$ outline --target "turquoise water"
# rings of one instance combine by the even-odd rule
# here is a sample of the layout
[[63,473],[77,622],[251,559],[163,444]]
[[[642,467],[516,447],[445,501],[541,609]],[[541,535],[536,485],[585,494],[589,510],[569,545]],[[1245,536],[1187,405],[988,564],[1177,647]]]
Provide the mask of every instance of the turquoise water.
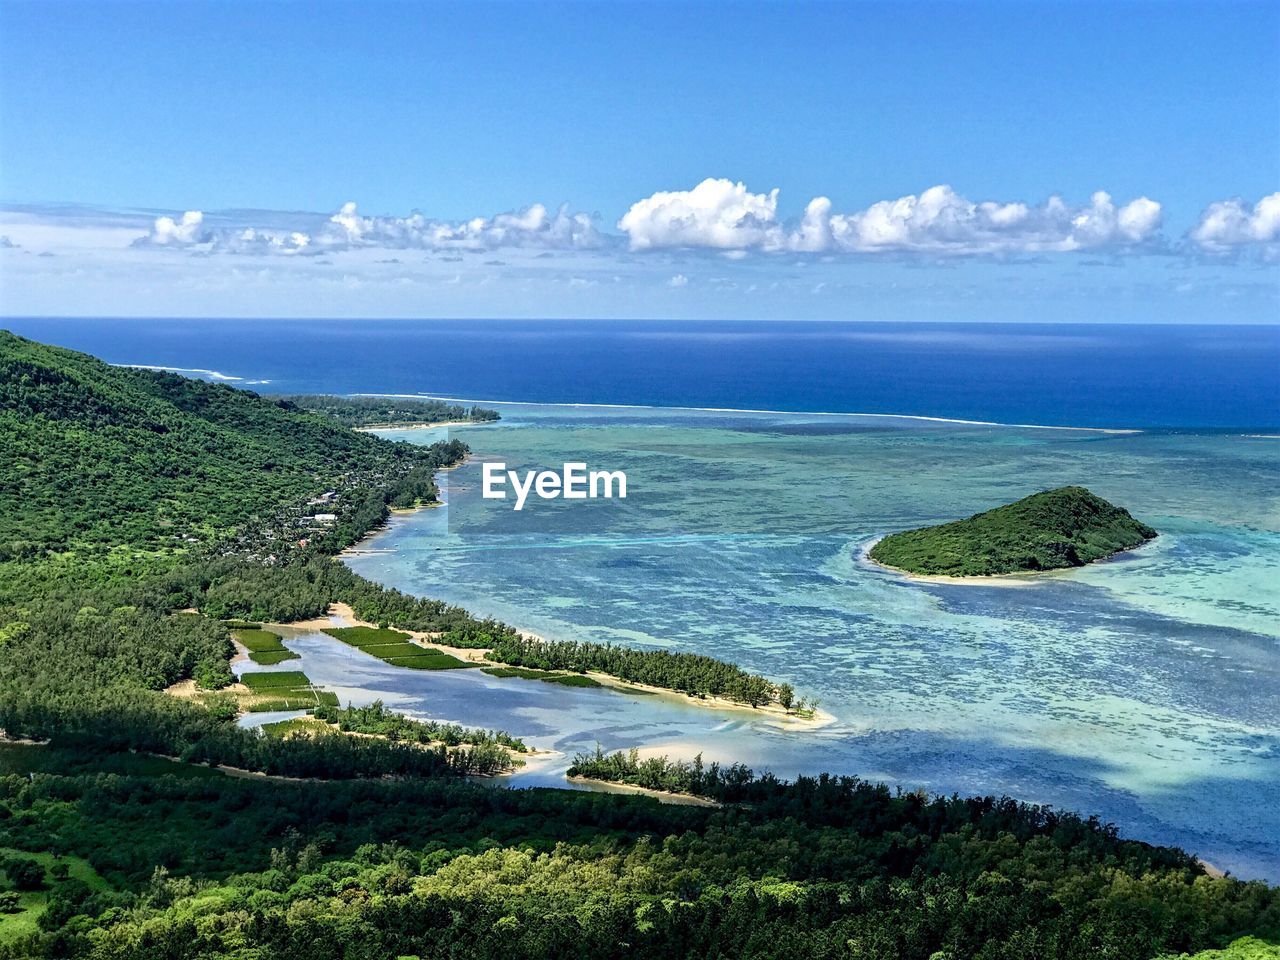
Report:
[[[363,575],[410,591],[449,600],[548,636],[695,650],[792,683],[837,718],[831,726],[804,733],[782,731],[762,720],[649,698],[487,678],[473,671],[424,675],[372,663],[318,635],[296,641],[308,673],[359,701],[378,696],[424,715],[507,729],[562,752],[646,744],[793,775],[828,770],[942,792],[997,793],[1097,814],[1138,838],[1178,844],[1241,876],[1280,877],[1280,440],[1239,434],[1182,432],[1113,433],[970,426],[899,419],[510,405],[497,425],[456,429],[476,458],[447,476],[448,507],[399,518],[348,562]],[[912,582],[867,563],[862,552],[885,532],[966,515],[1043,488],[1083,482],[1162,531],[1159,540],[1119,559],[1013,587]],[[521,514],[479,496],[485,460],[557,468],[567,459],[628,472],[626,501],[532,501]],[[556,782],[563,763],[514,779],[526,783]],[[439,439],[439,430],[388,433],[415,443]]]

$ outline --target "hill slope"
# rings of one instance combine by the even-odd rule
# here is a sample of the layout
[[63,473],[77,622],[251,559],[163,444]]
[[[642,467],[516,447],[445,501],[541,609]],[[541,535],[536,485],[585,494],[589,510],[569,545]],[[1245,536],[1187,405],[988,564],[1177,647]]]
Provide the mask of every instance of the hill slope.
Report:
[[265,509],[300,500],[356,475],[380,481],[401,476],[426,461],[427,451],[357,433],[325,417],[245,391],[162,372],[115,367],[87,355],[40,344],[0,330],[0,444],[8,461],[0,475],[0,559],[33,558],[49,552],[99,552],[122,545],[150,551],[172,551],[225,537]]
[[1034,494],[1016,502],[962,520],[885,536],[869,553],[873,560],[908,572],[927,575],[981,576],[1077,567],[1136,546],[1158,535],[1154,529],[1134,519],[1125,509],[1117,507],[1080,486],[1069,486]]

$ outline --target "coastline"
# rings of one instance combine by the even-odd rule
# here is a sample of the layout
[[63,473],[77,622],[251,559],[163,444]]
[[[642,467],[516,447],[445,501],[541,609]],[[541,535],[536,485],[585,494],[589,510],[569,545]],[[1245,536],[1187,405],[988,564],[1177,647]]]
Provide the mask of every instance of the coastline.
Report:
[[924,584],[975,586],[991,586],[1005,588],[1017,588],[1033,586],[1084,569],[1104,563],[1116,557],[1139,550],[1158,539],[1153,537],[1136,546],[1116,551],[1108,555],[1078,566],[1064,567],[1047,570],[1013,572],[1000,574],[961,576],[918,574],[880,562],[870,556],[870,552],[884,537],[880,536],[865,543],[860,549],[860,559],[869,565],[908,581]]
[[638,794],[652,797],[660,802],[681,805],[717,808],[724,806],[720,802],[690,794],[686,794],[649,788],[621,782],[602,780],[587,777],[565,775],[565,781],[590,786],[590,792],[607,793]]
[[455,421],[397,423],[372,424],[353,427],[352,429],[358,432],[373,432],[398,430],[422,430],[454,427],[477,426],[500,421],[464,420],[454,420]]
[[[725,698],[713,696],[698,698],[671,689],[633,682],[595,671],[587,671],[584,675],[596,680],[601,686],[622,693],[635,692],[662,697],[678,703],[762,719],[779,729],[794,732],[817,730],[835,723],[836,716],[818,709],[811,719],[787,713],[778,705],[774,704],[754,708]],[[330,605],[328,613],[324,616],[288,623],[270,623],[263,626],[321,631],[339,627],[362,626],[376,628],[376,624],[359,619],[348,604],[338,602]],[[439,634],[395,628],[410,637],[417,645],[437,650],[478,666],[508,666],[502,662],[487,659],[488,648],[461,648],[438,642]],[[547,639],[537,634],[517,627],[524,635],[540,640]]]
[[557,407],[577,409],[665,410],[710,413],[755,414],[782,416],[848,417],[906,420],[972,426],[1046,430],[1077,431],[1119,435],[1143,433],[1141,428],[1100,427],[1015,423],[911,414],[846,411],[805,411],[752,408],[705,407],[701,406],[570,402],[526,401],[448,397],[426,394],[382,393],[359,393],[352,396],[375,398],[427,400],[437,400],[454,403],[489,404],[503,406]]

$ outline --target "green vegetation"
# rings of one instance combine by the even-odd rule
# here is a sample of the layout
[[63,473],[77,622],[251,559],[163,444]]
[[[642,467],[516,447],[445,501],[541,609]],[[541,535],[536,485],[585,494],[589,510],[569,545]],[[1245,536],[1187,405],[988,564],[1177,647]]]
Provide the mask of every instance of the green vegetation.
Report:
[[281,646],[281,639],[279,635],[273,632],[258,628],[239,628],[231,630],[233,638],[250,651],[273,652]]
[[344,397],[325,395],[283,395],[272,398],[281,404],[324,415],[348,427],[409,426],[429,424],[467,422],[493,422],[501,419],[497,411],[476,406],[465,406],[438,400],[424,399],[369,397]]
[[[78,562],[150,570],[166,558],[188,553],[198,545],[243,538],[245,548],[291,537],[330,547],[343,547],[363,532],[366,511],[384,518],[386,505],[410,485],[416,498],[435,497],[431,473],[448,459],[448,450],[387,443],[375,437],[340,428],[325,417],[267,401],[250,392],[161,372],[113,367],[85,355],[39,344],[0,330],[0,449],[7,451],[5,481],[0,490],[0,561],[74,554]],[[307,522],[321,512],[339,516],[329,527]],[[334,496],[308,510],[308,500],[317,498],[317,488]],[[270,515],[282,504],[297,512]]]
[[778,688],[763,677],[747,673],[736,666],[705,656],[681,652],[660,651],[644,651],[587,642],[553,642],[512,634],[503,637],[489,653],[489,658],[504,664],[548,671],[560,670],[581,673],[595,671],[628,681],[666,688],[697,697],[719,696],[755,707],[777,701]]
[[272,666],[293,659],[299,659],[298,654],[283,647],[279,650],[269,651],[254,651],[249,654],[251,660],[256,664],[266,666]]
[[484,667],[481,672],[500,678],[510,678],[533,679],[574,687],[589,688],[602,686],[599,682],[590,677],[579,674],[565,673],[558,673],[521,667]]
[[[608,782],[621,783],[646,789],[690,795],[718,801],[728,800],[742,801],[755,797],[756,780],[750,768],[737,764],[723,769],[717,762],[705,767],[700,754],[693,762],[672,760],[664,756],[656,756],[640,760],[637,749],[607,754],[599,746],[594,754],[578,754],[568,772],[569,776]],[[777,786],[777,781],[764,778],[770,788]]]
[[70,892],[86,891],[91,894],[110,888],[85,859],[46,852],[31,852],[10,847],[0,847],[0,867],[10,888],[0,892],[0,944],[37,935],[40,930],[40,921],[48,909],[51,898],[61,900]]
[[475,664],[463,661],[449,654],[420,647],[421,652],[416,655],[390,658],[386,661],[393,665],[412,669],[431,670],[441,670],[464,669],[473,668]]
[[325,705],[337,706],[338,700],[336,694],[315,688],[304,673],[297,671],[278,671],[274,672],[245,673],[240,676],[240,680],[255,696],[242,704],[247,712],[271,712],[283,710],[304,709]]
[[315,718],[336,725],[343,731],[384,736],[394,740],[404,740],[421,743],[440,743],[452,747],[469,744],[476,746],[497,745],[522,753],[528,752],[523,741],[503,731],[488,731],[466,728],[456,724],[418,720],[387,710],[380,700],[366,707],[318,708],[312,713]]
[[310,688],[310,680],[302,671],[279,671],[277,672],[245,673],[240,676],[240,681],[254,691],[306,688]]
[[323,632],[350,645],[358,647],[372,646],[407,642],[411,639],[409,634],[386,628],[377,628],[365,626],[356,626],[341,628],[327,628]]
[[[98,960],[313,960],[354,957],[548,958],[801,957],[819,960],[1142,960],[1221,947],[1251,933],[1268,941],[1280,930],[1280,893],[1262,884],[1206,877],[1189,856],[1125,840],[1096,822],[997,798],[932,798],[846,778],[815,777],[788,785],[742,772],[741,802],[715,808],[663,805],[647,797],[544,790],[492,790],[455,779],[328,782],[97,776],[77,769],[36,778],[0,778],[0,844],[85,858],[109,888],[54,895],[37,933],[0,945],[0,957],[58,956]],[[316,737],[292,737],[280,744],[313,743]]]
[[410,635],[395,630],[362,626],[325,629],[324,632],[390,664],[413,669],[438,670],[471,668],[475,665],[436,649],[423,647],[410,642]]
[[1159,960],[1280,960],[1280,944],[1269,944],[1254,937],[1244,937],[1219,950],[1215,949],[1199,952],[1193,955],[1183,954],[1176,956],[1169,955]]
[[1137,546],[1158,535],[1155,530],[1082,487],[1070,486],[1042,492],[963,520],[886,536],[873,547],[869,557],[880,563],[919,575],[982,576],[1077,567]]
[[232,629],[232,637],[248,650],[250,659],[255,663],[261,665],[274,665],[292,659],[296,659],[300,656],[284,646],[279,635],[259,628]]
[[[499,650],[513,667],[581,674],[588,669],[704,695],[783,698],[785,690],[708,658],[607,647],[525,643],[511,627],[367,582],[331,556],[385,519],[389,504],[427,488],[433,470],[466,454],[460,443],[414,448],[355,433],[325,417],[224,387],[114,367],[2,333],[0,341],[0,722],[6,735],[50,742],[0,745],[0,847],[17,859],[80,858],[97,874],[57,878],[48,865],[39,891],[6,890],[0,958],[63,957],[79,960],[348,960],[396,957],[533,958],[803,957],[818,960],[1141,960],[1223,947],[1246,936],[1280,937],[1280,893],[1264,884],[1209,877],[1186,853],[1125,840],[1100,822],[999,798],[936,798],[827,775],[788,783],[744,769],[584,757],[580,769],[686,789],[721,801],[721,808],[660,805],[651,799],[549,790],[491,790],[462,779],[510,753],[502,743],[447,742],[446,724],[425,730],[385,712],[345,712],[296,671],[249,673],[251,700],[285,702],[303,694],[340,729],[282,737],[237,727],[233,697],[221,692],[183,700],[161,691],[191,678],[210,691],[231,684],[229,618],[236,629],[318,616],[340,600],[369,622],[443,635],[442,643]],[[225,777],[215,766],[267,773],[270,778]],[[375,636],[368,647],[399,645],[404,637]],[[24,902],[31,893],[46,898],[37,915]]]

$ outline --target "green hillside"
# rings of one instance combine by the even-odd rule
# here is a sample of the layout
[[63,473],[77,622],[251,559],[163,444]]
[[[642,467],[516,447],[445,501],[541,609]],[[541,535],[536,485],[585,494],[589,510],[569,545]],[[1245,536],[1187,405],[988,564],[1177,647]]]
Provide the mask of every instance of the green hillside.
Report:
[[325,417],[240,390],[162,372],[115,367],[80,353],[40,344],[0,330],[0,445],[7,458],[0,480],[0,560],[38,557],[52,551],[102,552],[123,547],[170,553],[224,538],[257,520],[267,522],[265,511],[337,488],[393,484],[411,479],[415,466],[423,468],[416,478],[422,497],[435,496],[429,472],[439,465],[438,451],[389,443],[349,430]]
[[1117,507],[1080,486],[1069,486],[1034,494],[1016,502],[962,520],[885,536],[869,553],[873,560],[908,572],[927,575],[982,576],[1077,567],[1137,546],[1158,535],[1154,529],[1134,519],[1125,509]]

